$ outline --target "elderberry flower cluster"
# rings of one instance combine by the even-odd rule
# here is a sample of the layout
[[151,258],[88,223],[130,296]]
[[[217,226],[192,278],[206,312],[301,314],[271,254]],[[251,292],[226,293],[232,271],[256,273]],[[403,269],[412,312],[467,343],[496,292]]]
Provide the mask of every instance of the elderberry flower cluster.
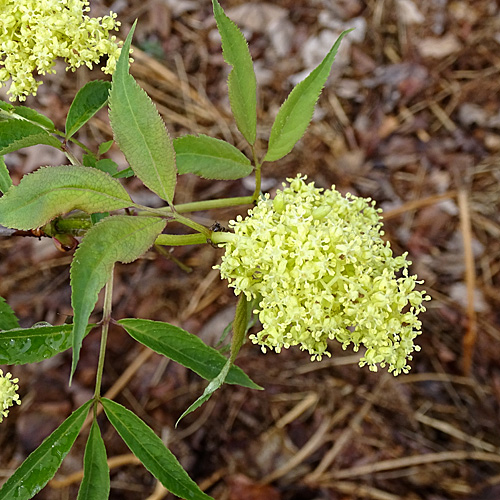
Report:
[[18,380],[17,378],[13,379],[11,373],[7,373],[4,377],[2,369],[0,372],[0,424],[3,420],[3,418],[8,416],[8,408],[13,406],[14,402],[19,405],[21,402],[19,396],[16,392],[19,388],[17,384]]
[[415,290],[416,276],[409,276],[406,254],[394,258],[389,243],[383,242],[380,209],[375,209],[373,201],[348,194],[344,197],[334,189],[324,191],[304,182],[306,178],[299,175],[272,199],[267,193],[245,219],[240,216],[229,223],[234,232],[218,233],[215,241],[224,245],[226,250],[218,269],[237,295],[244,293],[248,300],[256,300],[256,310],[263,329],[250,337],[253,342],[276,351],[296,345],[309,352],[312,360],[320,360],[324,354],[329,356],[328,341],[335,339],[345,348],[352,343],[356,352],[362,344],[367,350],[360,361],[360,366],[368,365],[372,371],[385,366],[395,375],[409,370],[408,361],[412,359],[411,353],[420,349],[412,343],[422,327],[417,315],[425,309],[422,302],[431,298],[423,292]]
[[113,73],[120,50],[115,36],[110,36],[111,30],[118,30],[120,23],[115,20],[116,14],[112,13],[108,16],[91,18],[84,14],[90,10],[88,1],[78,0],[0,0],[0,88],[11,78],[12,82],[8,92],[11,101],[18,99],[23,102],[29,94],[35,95],[40,82],[35,80],[33,73],[43,74],[56,72],[53,69],[57,57],[62,57],[73,71],[83,64],[92,69],[93,64],[97,64],[103,55],[108,55],[107,65],[102,69],[106,73]]

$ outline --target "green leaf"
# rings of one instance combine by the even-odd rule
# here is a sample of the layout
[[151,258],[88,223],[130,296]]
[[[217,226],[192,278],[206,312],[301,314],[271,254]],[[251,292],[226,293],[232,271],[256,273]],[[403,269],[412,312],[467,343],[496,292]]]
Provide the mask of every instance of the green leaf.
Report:
[[101,155],[106,153],[111,147],[114,141],[112,140],[110,140],[100,144],[98,148],[98,154]]
[[228,180],[232,180],[242,178],[247,176],[251,173],[253,168],[250,161],[245,155],[232,145],[222,140],[217,139],[204,135],[185,135],[174,140],[174,147],[176,154],[177,166],[179,174],[191,173],[207,179]]
[[67,116],[65,128],[66,134],[65,136],[67,140],[72,136],[91,118],[106,104],[111,86],[110,82],[95,80],[87,83],[78,91],[71,105]]
[[151,428],[146,425],[139,417],[121,405],[103,397],[101,401],[108,419],[130,449],[140,460],[149,472],[157,479],[172,493],[180,498],[194,500],[211,500],[210,496],[201,491],[197,485],[189,476],[179,463],[175,457]]
[[120,182],[99,170],[78,166],[58,166],[54,167],[43,167],[32,173],[24,176],[18,186],[13,186],[0,200],[0,224],[9,227],[23,230],[27,230],[42,226],[57,216],[77,209],[90,213],[109,211],[125,208],[132,205],[132,201]]
[[[30,328],[22,329],[17,328],[0,332],[0,364],[24,364],[38,362],[52,357],[59,353],[69,349],[72,345],[72,325],[48,326],[41,324]],[[93,325],[89,325],[86,329],[84,336],[92,329]]]
[[97,422],[94,420],[92,424],[84,454],[84,476],[78,494],[77,500],[104,500],[109,498],[110,488],[110,483],[109,468],[107,462],[106,449]]
[[98,168],[97,169],[107,173],[112,176],[113,176],[118,173],[118,166],[116,162],[110,159],[105,158],[96,161],[95,166],[94,168]]
[[134,172],[149,189],[154,192],[161,198],[171,204],[173,199],[176,181],[176,173],[175,154],[172,143],[163,121],[150,98],[138,85],[129,73],[129,51],[132,37],[135,27],[135,22],[124,44],[112,80],[112,86],[109,99],[109,114],[115,140],[122,151]]
[[55,132],[55,126],[53,122],[49,118],[33,109],[28,107],[22,106],[14,106],[10,104],[0,100],[0,109],[5,111],[9,118],[15,118],[19,117],[41,126],[51,132]]
[[178,419],[175,425],[177,426],[182,419],[187,415],[191,413],[204,404],[210,398],[212,394],[222,386],[232,365],[231,359],[227,359],[220,373],[213,379],[209,383],[200,397],[186,409]]
[[[190,369],[203,378],[210,380],[219,374],[227,361],[225,357],[215,349],[206,345],[200,338],[178,327],[167,323],[142,319],[129,318],[117,321],[134,339],[158,353],[163,355]],[[254,389],[262,389],[256,384],[237,366],[232,366],[227,375],[225,382],[231,384],[235,384]]]
[[228,18],[217,0],[212,0],[214,14],[218,29],[221,36],[223,54],[225,61],[233,67],[228,78],[228,85],[230,105],[238,128],[249,144],[254,145],[256,138],[256,79],[252,61],[247,42],[236,24]]
[[60,141],[51,135],[43,128],[29,121],[18,119],[11,119],[0,122],[0,155],[15,151],[25,147],[41,144],[49,145],[61,150],[62,148]]
[[[11,308],[7,303],[3,297],[0,297],[0,330],[10,330],[15,328],[19,328],[18,320],[14,312]],[[2,363],[1,358],[1,334],[0,337],[0,364],[10,364],[8,363]]]
[[8,191],[8,190],[12,185],[12,180],[9,172],[4,160],[3,156],[0,155],[0,193],[4,193]]
[[49,436],[43,442],[36,450],[31,453],[28,457],[0,489],[0,499],[5,500],[9,499],[28,500],[38,493],[56,473],[64,458],[71,448],[83,425],[92,401],[91,399],[74,412]]
[[73,335],[73,359],[71,377],[75,371],[83,338],[89,317],[97,301],[98,294],[112,275],[115,262],[129,263],[137,259],[152,246],[156,238],[163,230],[166,224],[163,219],[152,217],[111,216],[101,221],[89,229],[75,253],[71,266],[72,305],[74,312]]
[[112,177],[117,178],[128,178],[133,176],[134,175],[134,171],[129,167],[126,168],[112,175]]
[[272,126],[268,148],[264,161],[275,161],[287,155],[305,132],[313,116],[314,108],[326,81],[330,73],[333,62],[343,37],[352,30],[347,30],[342,33],[321,63],[301,82],[297,84],[281,107]]
[[215,378],[211,380],[201,396],[180,416],[176,423],[176,425],[188,414],[194,411],[206,402],[216,390],[220,388],[226,379],[231,369],[234,368],[234,362],[239,351],[244,342],[250,323],[251,314],[250,303],[242,293],[239,299],[233,324],[233,336],[231,346],[231,354],[229,359],[227,359],[219,374]]

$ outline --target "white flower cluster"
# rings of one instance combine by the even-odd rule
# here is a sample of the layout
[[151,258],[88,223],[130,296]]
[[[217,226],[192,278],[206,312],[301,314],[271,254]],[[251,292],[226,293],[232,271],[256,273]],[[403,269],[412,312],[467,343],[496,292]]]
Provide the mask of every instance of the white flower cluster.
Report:
[[367,350],[359,363],[375,371],[378,364],[396,375],[409,370],[408,361],[412,359],[411,353],[420,348],[412,343],[422,327],[417,315],[425,309],[423,301],[431,299],[423,292],[415,290],[416,276],[409,276],[406,255],[393,257],[389,243],[384,242],[380,212],[371,200],[349,195],[344,197],[334,189],[324,191],[304,182],[305,178],[298,176],[271,200],[267,193],[245,219],[240,216],[229,224],[235,233],[214,233],[214,241],[224,246],[226,250],[220,266],[216,266],[237,294],[244,293],[248,299],[257,299],[258,307],[256,311],[263,329],[251,337],[253,342],[276,351],[296,345],[310,353],[313,361],[328,354],[328,340],[338,340],[345,349],[352,342],[355,352],[363,344]]
[[8,408],[13,406],[14,402],[19,405],[21,402],[19,396],[16,392],[19,388],[17,384],[18,380],[17,378],[13,379],[11,373],[7,373],[4,377],[2,369],[0,372],[0,424],[3,420],[3,418],[8,416]]
[[117,30],[120,25],[114,13],[100,18],[90,18],[83,13],[90,10],[88,1],[78,0],[0,0],[0,87],[11,78],[12,82],[8,93],[11,94],[10,100],[25,100],[27,95],[35,95],[40,82],[35,80],[33,73],[36,72],[41,75],[54,72],[53,67],[57,57],[62,57],[73,71],[83,64],[91,68],[93,64],[97,64],[103,55],[108,55],[108,61],[103,71],[110,74],[114,71],[120,50],[115,37],[108,34],[113,30]]

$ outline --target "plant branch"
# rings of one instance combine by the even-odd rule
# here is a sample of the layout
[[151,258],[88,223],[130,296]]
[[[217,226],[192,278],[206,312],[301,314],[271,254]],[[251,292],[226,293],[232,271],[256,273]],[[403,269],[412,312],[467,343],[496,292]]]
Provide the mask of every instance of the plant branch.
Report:
[[96,383],[94,397],[97,401],[100,397],[102,378],[105,356],[107,339],[110,321],[111,319],[112,301],[113,280],[113,271],[105,287],[105,292],[103,314],[102,323],[100,351],[96,376]]

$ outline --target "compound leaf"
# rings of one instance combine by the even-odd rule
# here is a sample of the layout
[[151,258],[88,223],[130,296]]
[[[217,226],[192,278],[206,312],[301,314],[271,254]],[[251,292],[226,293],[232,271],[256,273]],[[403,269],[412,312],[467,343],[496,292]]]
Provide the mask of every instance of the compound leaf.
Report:
[[171,204],[173,199],[176,181],[176,173],[175,154],[172,143],[163,121],[151,100],[135,81],[129,73],[129,52],[132,36],[135,28],[134,24],[122,48],[112,80],[112,86],[109,98],[109,117],[115,140],[127,159],[134,172],[149,189],[154,192],[161,198]]
[[74,312],[73,335],[73,360],[71,373],[73,376],[79,357],[79,353],[89,317],[97,301],[98,294],[112,275],[115,262],[129,263],[137,259],[152,246],[156,238],[163,230],[166,224],[163,219],[151,217],[112,216],[104,219],[89,229],[75,253],[71,266],[72,305]]
[[43,167],[32,173],[24,176],[18,186],[12,186],[0,200],[0,224],[12,228],[26,230],[42,226],[57,216],[78,209],[90,213],[109,211],[125,208],[132,205],[132,201],[120,182],[101,171],[79,166],[58,166],[54,167]]

